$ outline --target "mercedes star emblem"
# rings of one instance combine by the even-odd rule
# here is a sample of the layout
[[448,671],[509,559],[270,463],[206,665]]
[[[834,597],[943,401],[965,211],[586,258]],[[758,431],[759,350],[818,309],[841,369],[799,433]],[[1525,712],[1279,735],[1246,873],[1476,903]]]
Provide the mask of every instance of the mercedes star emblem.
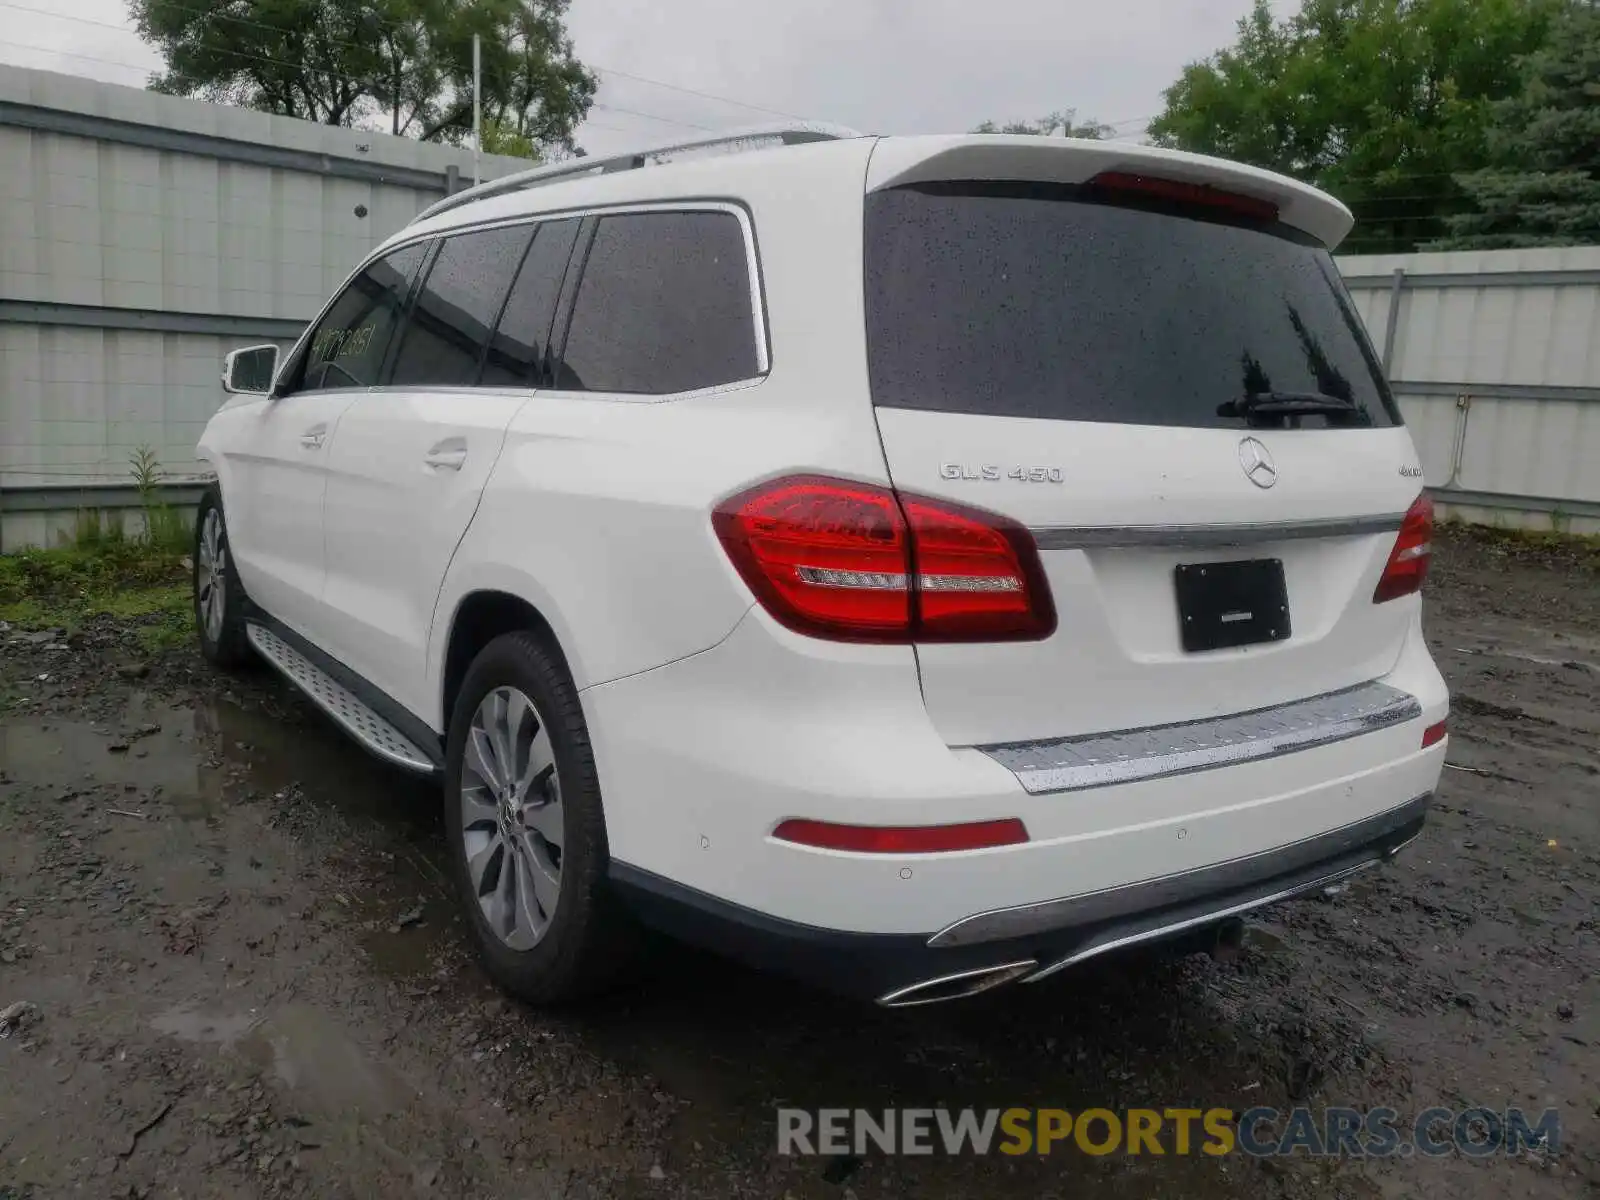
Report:
[[1263,443],[1254,437],[1248,437],[1241,440],[1238,447],[1238,455],[1241,467],[1249,480],[1258,487],[1264,489],[1271,488],[1277,480],[1277,471],[1273,458]]

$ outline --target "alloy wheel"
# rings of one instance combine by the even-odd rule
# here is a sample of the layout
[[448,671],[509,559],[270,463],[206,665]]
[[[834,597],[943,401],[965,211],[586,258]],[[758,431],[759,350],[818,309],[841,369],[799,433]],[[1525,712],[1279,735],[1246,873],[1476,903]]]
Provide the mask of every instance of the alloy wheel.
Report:
[[221,640],[226,604],[226,578],[227,550],[220,511],[212,507],[206,513],[199,541],[196,568],[196,590],[197,602],[208,641],[214,645]]
[[463,842],[469,877],[483,918],[498,940],[514,951],[530,950],[546,934],[559,902],[564,835],[560,783],[548,730],[534,703],[518,688],[506,686],[490,690],[476,708],[466,740],[460,790]]

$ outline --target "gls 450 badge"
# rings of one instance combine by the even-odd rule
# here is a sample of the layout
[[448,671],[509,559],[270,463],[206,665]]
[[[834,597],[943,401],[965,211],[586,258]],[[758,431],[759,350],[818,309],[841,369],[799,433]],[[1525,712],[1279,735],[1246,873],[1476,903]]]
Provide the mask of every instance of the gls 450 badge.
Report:
[[941,477],[947,480],[986,481],[998,481],[1004,478],[1027,483],[1064,483],[1063,468],[1047,466],[1014,466],[1008,469],[995,465],[972,465],[946,462],[939,465]]

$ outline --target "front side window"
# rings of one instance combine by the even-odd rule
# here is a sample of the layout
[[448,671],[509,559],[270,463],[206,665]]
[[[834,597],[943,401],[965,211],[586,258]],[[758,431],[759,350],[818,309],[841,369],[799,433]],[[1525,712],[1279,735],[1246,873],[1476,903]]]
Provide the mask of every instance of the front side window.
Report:
[[530,239],[531,227],[524,225],[461,234],[445,238],[422,283],[400,340],[390,383],[394,386],[470,386],[477,383],[480,358]]
[[416,244],[399,249],[370,264],[346,288],[325,313],[311,335],[296,391],[375,386],[414,275],[424,256],[426,245]]
[[561,388],[574,390],[660,395],[697,390],[753,378],[760,373],[748,263],[742,226],[732,213],[705,211],[620,214],[600,218],[576,296],[562,359]]

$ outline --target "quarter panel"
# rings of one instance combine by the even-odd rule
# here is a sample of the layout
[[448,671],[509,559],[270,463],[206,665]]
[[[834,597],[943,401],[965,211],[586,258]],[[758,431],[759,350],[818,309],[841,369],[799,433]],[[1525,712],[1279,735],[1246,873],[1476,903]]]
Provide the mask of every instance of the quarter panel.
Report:
[[[556,632],[579,689],[651,668],[704,649],[724,638],[753,603],[713,533],[710,514],[718,501],[758,479],[794,471],[822,471],[884,482],[883,462],[865,410],[858,420],[785,403],[773,381],[733,391],[658,404],[557,395],[535,395],[513,421],[499,462],[446,580],[438,612],[452,615],[470,592],[491,588],[517,594],[540,610]],[[438,695],[450,624],[439,619],[429,654],[432,689]]]
[[[442,590],[428,658],[436,721],[442,718],[442,676],[451,620],[464,597],[495,579],[539,609],[555,631],[580,689],[650,669],[708,648],[726,637],[753,602],[711,530],[711,513],[718,501],[760,480],[792,472],[815,472],[886,484],[888,476],[867,389],[861,286],[863,185],[870,144],[820,155],[804,146],[771,156],[769,171],[741,178],[736,197],[752,217],[771,360],[766,379],[701,393],[667,398],[548,391],[535,394],[510,424],[503,452]],[[702,172],[685,163],[685,180]],[[834,169],[815,169],[824,156]]]

